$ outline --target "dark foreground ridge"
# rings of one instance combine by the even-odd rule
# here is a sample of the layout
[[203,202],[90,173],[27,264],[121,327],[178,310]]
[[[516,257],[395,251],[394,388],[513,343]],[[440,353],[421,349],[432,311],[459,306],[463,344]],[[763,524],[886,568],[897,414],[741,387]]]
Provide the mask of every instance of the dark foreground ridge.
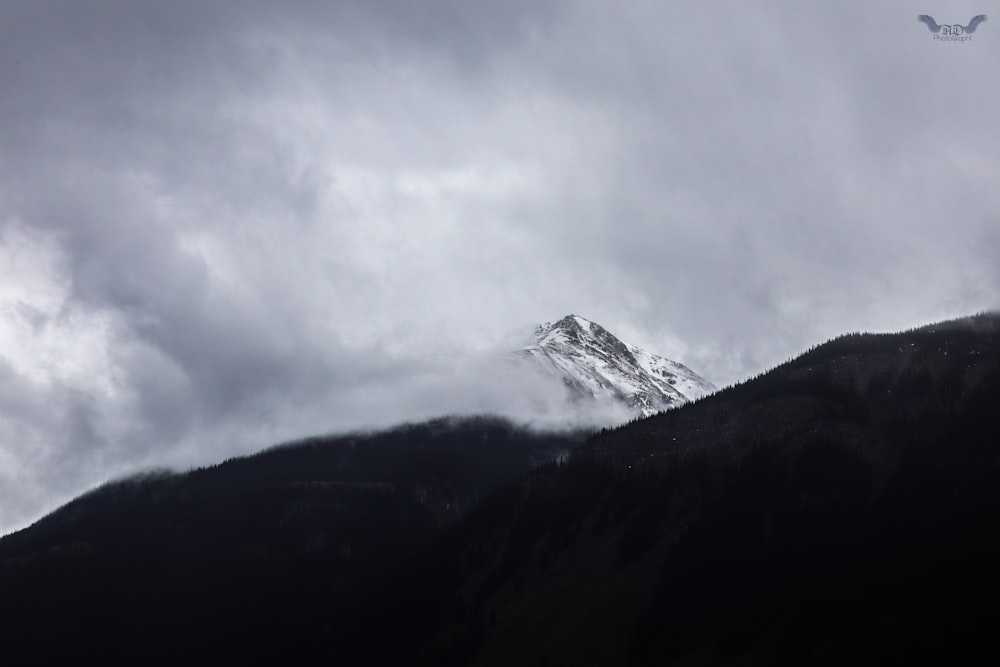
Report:
[[[427,476],[426,445],[399,467],[342,479],[318,476],[310,464],[290,464],[295,447],[260,456],[289,473],[271,486],[233,483],[253,461],[233,462],[188,476],[151,479],[94,493],[0,544],[0,611],[7,656],[98,655],[104,658],[200,662],[212,658],[318,658],[334,664],[525,665],[766,665],[960,663],[995,652],[1000,549],[1000,317],[989,314],[891,335],[850,335],[831,341],[764,375],[691,404],[598,435],[576,448],[568,461],[546,463],[508,484],[472,503],[478,491],[439,491],[392,475]],[[552,452],[573,445],[493,425],[508,450]],[[449,431],[479,456],[492,452],[472,425]],[[316,442],[301,451],[320,451],[331,444]],[[536,443],[520,450],[521,436]]]
[[183,663],[242,658],[325,655],[347,644],[364,648],[355,616],[391,574],[490,491],[521,476],[537,464],[566,455],[586,437],[586,433],[535,433],[495,417],[434,420],[378,433],[308,439],[184,474],[149,473],[103,486],[75,500],[30,527],[0,541],[0,663],[18,664],[13,658],[42,661],[88,656],[107,661]]

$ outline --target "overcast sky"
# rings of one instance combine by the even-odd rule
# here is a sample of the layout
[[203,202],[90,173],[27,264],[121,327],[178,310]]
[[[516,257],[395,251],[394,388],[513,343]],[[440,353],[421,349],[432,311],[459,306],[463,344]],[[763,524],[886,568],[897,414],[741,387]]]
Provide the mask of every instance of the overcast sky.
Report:
[[994,10],[992,2],[853,2],[801,7],[785,2],[328,1],[311,3],[0,0],[0,534],[26,524],[96,483],[145,467],[205,464],[291,438],[478,408],[517,413],[530,391],[483,360],[515,329],[574,313],[593,319],[626,341],[685,363],[718,385],[745,378],[843,331],[898,329],[1000,305],[1000,12],[964,43],[937,42],[916,13],[953,25]]

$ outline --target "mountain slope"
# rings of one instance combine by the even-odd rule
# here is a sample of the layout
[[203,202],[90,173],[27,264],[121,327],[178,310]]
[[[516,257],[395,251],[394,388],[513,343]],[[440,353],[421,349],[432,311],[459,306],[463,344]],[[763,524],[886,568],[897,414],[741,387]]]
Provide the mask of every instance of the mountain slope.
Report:
[[[76,501],[45,521],[0,542],[0,625],[5,633],[0,655],[43,662],[53,657],[99,655],[104,662],[194,661],[275,658],[355,664],[493,665],[696,665],[967,664],[993,652],[1000,594],[1000,355],[1000,315],[984,315],[898,334],[843,336],[743,384],[617,429],[603,431],[561,457],[486,495],[481,481],[506,460],[521,461],[505,471],[528,470],[536,452],[557,452],[572,446],[556,436],[531,435],[490,422],[430,424],[380,435],[367,455],[358,437],[283,449],[185,477],[111,489]],[[456,499],[469,510],[456,520],[449,504]]]
[[584,433],[536,434],[497,418],[439,419],[376,433],[310,439],[187,473],[153,473],[106,485],[80,497],[28,528],[0,539],[0,654],[12,663],[51,662],[64,657],[99,656],[112,662],[202,663],[211,658],[305,656],[351,645],[359,648],[370,638],[359,624],[359,612],[387,577],[489,491],[520,476],[536,464],[564,455],[584,438]]
[[637,415],[646,416],[702,397],[714,391],[715,387],[683,365],[623,342],[596,323],[575,315],[569,315],[554,323],[537,326],[531,341],[518,351],[519,355],[530,360],[543,371],[562,379],[569,388],[574,399],[579,401],[592,400],[620,403]]
[[435,589],[419,588],[409,596],[436,611],[409,638],[426,653],[426,664],[671,665],[874,664],[963,663],[993,649],[993,629],[998,621],[1000,533],[1000,316],[986,315],[898,334],[844,336],[754,379],[700,401],[599,435],[578,448],[566,464],[545,467],[491,497],[451,531],[434,554],[414,566]]

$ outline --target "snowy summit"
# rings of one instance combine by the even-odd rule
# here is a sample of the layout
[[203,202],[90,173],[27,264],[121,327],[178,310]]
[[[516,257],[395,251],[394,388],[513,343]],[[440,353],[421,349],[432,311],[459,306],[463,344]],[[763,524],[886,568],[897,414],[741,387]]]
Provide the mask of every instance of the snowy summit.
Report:
[[621,403],[638,415],[647,416],[668,408],[675,407],[713,392],[716,387],[683,365],[621,341],[598,324],[576,315],[569,315],[556,322],[537,326],[530,344],[517,351],[519,355],[532,359],[543,371],[561,378],[576,400],[594,399]]

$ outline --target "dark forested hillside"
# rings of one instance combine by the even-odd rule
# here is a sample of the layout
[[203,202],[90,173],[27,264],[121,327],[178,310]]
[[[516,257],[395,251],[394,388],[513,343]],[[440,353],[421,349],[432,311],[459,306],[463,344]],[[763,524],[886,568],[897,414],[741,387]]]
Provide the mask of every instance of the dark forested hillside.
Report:
[[444,419],[373,434],[310,439],[185,474],[151,473],[107,485],[81,497],[29,528],[0,541],[0,654],[37,659],[86,655],[142,662],[158,658],[169,662],[284,654],[287,645],[299,656],[355,641],[353,613],[402,562],[497,485],[514,480],[536,464],[565,455],[584,438],[583,434],[538,434],[494,418]]
[[[895,335],[851,335],[832,341],[758,378],[695,403],[600,435],[582,446],[566,464],[545,466],[480,506],[438,546],[440,618],[414,634],[429,664],[721,664],[882,664],[966,660],[980,651],[993,652],[1000,546],[1000,320],[986,315]],[[426,607],[436,592],[428,589],[411,596]]]
[[985,315],[894,335],[846,335],[754,379],[675,410],[596,435],[559,459],[577,438],[534,435],[495,421],[439,422],[378,435],[303,443],[185,475],[152,476],[107,487],[76,501],[26,531],[0,541],[0,620],[7,655],[95,654],[114,659],[317,658],[332,664],[526,665],[772,665],[955,663],[992,653],[1000,585],[1000,317]]

